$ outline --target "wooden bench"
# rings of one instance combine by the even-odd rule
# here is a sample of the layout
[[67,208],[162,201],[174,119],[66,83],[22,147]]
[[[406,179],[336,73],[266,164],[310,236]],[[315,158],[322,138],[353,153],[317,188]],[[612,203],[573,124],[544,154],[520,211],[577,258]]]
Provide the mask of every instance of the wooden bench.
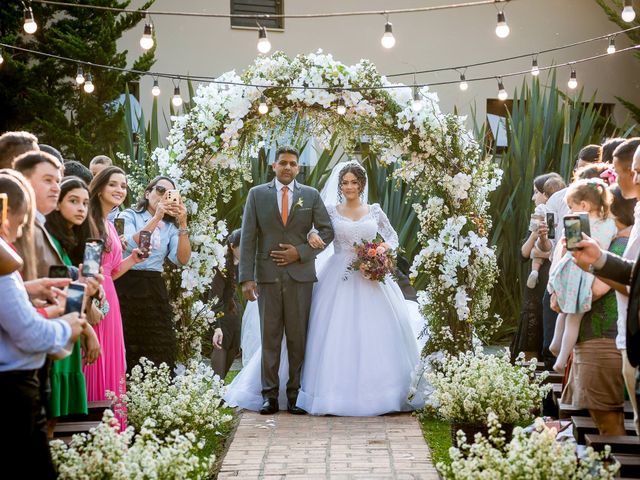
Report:
[[63,416],[60,417],[59,421],[64,422],[72,422],[101,421],[105,410],[112,408],[113,404],[110,400],[106,400],[104,401],[98,401],[88,402],[88,414],[78,414]]
[[612,453],[621,453],[639,455],[640,453],[640,437],[636,436],[605,436],[597,434],[585,434],[585,440],[586,446],[590,446],[597,451],[603,451],[606,445],[610,445]]
[[620,463],[619,475],[623,477],[636,478],[640,478],[640,456],[638,455],[619,453],[615,453],[611,455],[613,459]]
[[[585,444],[585,434],[600,434],[593,420],[589,417],[572,416],[571,420],[573,424],[573,428],[574,436],[578,444]],[[627,435],[635,436],[635,428],[633,420],[625,420],[624,424]]]
[[[563,403],[558,404],[559,410],[559,418],[569,418],[572,416],[581,416],[586,417],[590,416],[589,411],[585,409],[578,409],[574,408],[569,404]],[[633,409],[630,401],[624,401],[624,415],[626,419],[633,419]]]
[[554,372],[549,372],[548,376],[546,378],[543,383],[546,384],[550,383],[555,384],[559,384],[561,385],[564,378],[565,377],[561,374]]
[[54,438],[69,436],[78,433],[84,433],[98,426],[101,423],[97,421],[84,421],[80,422],[58,422],[54,430]]

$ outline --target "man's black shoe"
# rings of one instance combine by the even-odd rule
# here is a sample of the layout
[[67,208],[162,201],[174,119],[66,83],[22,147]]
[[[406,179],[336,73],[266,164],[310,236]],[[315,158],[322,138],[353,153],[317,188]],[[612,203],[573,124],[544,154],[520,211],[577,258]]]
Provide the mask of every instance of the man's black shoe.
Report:
[[289,401],[288,405],[287,410],[290,414],[297,415],[305,415],[308,413],[303,409],[301,408],[296,406],[295,403],[290,403]]
[[266,399],[263,404],[261,410],[260,408],[259,413],[262,415],[269,415],[277,413],[279,410],[278,403],[277,399]]

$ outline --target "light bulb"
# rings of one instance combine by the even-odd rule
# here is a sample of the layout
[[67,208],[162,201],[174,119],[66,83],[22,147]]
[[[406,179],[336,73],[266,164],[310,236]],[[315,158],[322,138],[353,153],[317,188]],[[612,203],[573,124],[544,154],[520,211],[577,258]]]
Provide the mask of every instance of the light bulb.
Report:
[[257,47],[258,51],[263,54],[267,54],[271,49],[271,44],[267,37],[267,33],[265,27],[260,27],[259,31]]
[[413,86],[413,94],[412,109],[417,112],[421,111],[423,107],[424,106],[417,86]]
[[260,104],[259,102],[258,112],[262,115],[266,114],[269,110],[269,108],[267,104],[267,100],[265,96],[263,94],[260,98]]
[[181,97],[180,88],[175,86],[174,90],[174,94],[171,101],[174,107],[178,108],[183,104],[183,100]]
[[538,65],[537,59],[533,59],[532,64],[531,73],[532,75],[537,77],[539,75],[540,71]]
[[624,7],[621,14],[622,20],[626,22],[631,22],[635,19],[636,15],[635,11],[632,5],[632,0],[625,0],[624,5]]
[[384,48],[389,49],[393,48],[396,42],[395,38],[392,31],[392,23],[387,21],[385,25],[385,32],[381,39],[381,43]]
[[35,33],[37,29],[37,25],[34,19],[33,13],[31,7],[24,7],[24,24],[23,26],[24,30],[27,34],[31,34]]
[[153,31],[153,27],[151,23],[146,23],[144,27],[144,31],[139,43],[141,47],[145,50],[149,50],[154,46]]
[[339,115],[344,115],[346,112],[346,106],[343,98],[340,98],[338,101],[337,108],[336,110]]
[[4,59],[2,54],[2,50],[0,47],[0,65],[2,65],[4,61]]
[[503,84],[502,80],[498,80],[498,88],[499,90],[498,95],[498,99],[502,101],[504,101],[508,98],[508,94]]
[[607,52],[608,54],[612,54],[616,52],[615,39],[614,37],[610,37],[609,39],[609,43],[607,48]]
[[154,82],[151,92],[154,97],[158,97],[159,96],[161,92],[158,82],[157,78]]
[[500,38],[505,38],[510,34],[510,29],[506,22],[505,14],[501,11],[497,15],[497,25],[495,31],[496,35]]
[[95,88],[92,81],[92,74],[88,73],[85,81],[84,84],[83,88],[86,93],[90,93],[94,92]]
[[79,67],[78,66],[76,75],[75,80],[78,85],[82,85],[85,81],[85,79],[83,69],[82,67]]
[[578,85],[576,72],[573,68],[570,75],[570,78],[567,84],[570,89],[574,89],[577,88],[577,84]]
[[467,91],[468,89],[468,84],[467,82],[464,74],[461,74],[460,77],[460,82],[459,87],[461,91]]

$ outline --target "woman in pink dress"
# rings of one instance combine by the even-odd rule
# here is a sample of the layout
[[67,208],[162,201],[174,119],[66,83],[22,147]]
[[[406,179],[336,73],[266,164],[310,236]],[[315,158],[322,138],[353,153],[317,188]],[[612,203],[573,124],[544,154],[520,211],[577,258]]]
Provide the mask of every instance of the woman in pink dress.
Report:
[[[108,214],[125,200],[127,192],[127,182],[125,172],[117,167],[108,167],[99,173],[90,184],[90,192],[89,214],[94,237],[99,238],[104,242],[104,251],[101,264],[105,279],[103,284],[106,300],[109,305],[109,311],[95,328],[103,352],[95,363],[85,366],[83,370],[86,378],[87,394],[87,401],[98,401],[106,399],[106,390],[120,394],[126,391],[125,377],[126,367],[123,328],[118,298],[113,281],[126,272],[134,265],[144,260],[139,249],[134,249],[129,257],[123,259],[121,242],[113,225],[107,220]],[[124,430],[126,419],[123,414],[115,413]]]

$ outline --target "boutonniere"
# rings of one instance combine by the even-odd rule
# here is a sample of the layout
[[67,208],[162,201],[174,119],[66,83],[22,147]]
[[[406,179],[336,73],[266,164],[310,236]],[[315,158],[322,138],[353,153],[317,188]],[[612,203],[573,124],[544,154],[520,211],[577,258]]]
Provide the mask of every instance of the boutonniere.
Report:
[[301,196],[297,201],[294,206],[297,208],[299,208],[303,207],[303,199]]

